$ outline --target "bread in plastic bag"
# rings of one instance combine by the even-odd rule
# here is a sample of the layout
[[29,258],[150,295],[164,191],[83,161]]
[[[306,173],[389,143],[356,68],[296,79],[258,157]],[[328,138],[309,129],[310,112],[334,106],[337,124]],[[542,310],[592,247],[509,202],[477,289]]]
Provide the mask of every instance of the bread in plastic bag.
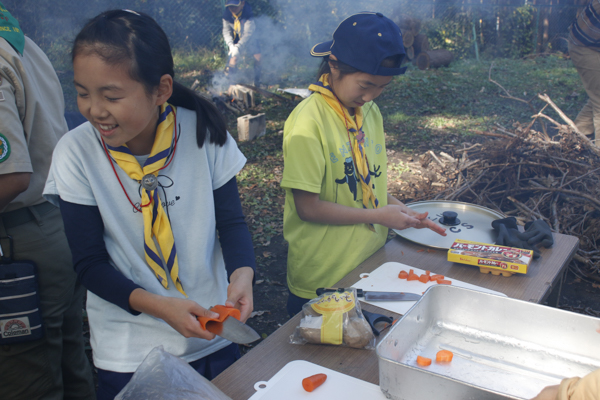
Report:
[[333,292],[327,292],[305,304],[302,309],[302,317],[299,324],[290,338],[290,344],[303,344],[307,343],[336,345],[356,348],[375,349],[375,337],[369,324],[361,312],[360,304],[356,299],[356,291],[353,287]]
[[165,351],[161,345],[151,351],[137,369],[128,383],[115,398],[115,400],[232,400],[227,396],[208,380],[201,375],[184,360]]

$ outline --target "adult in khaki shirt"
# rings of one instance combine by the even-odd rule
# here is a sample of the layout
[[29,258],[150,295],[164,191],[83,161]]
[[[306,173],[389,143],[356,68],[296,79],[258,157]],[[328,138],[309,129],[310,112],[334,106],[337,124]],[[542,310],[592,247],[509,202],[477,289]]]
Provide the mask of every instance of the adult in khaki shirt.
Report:
[[[84,291],[77,281],[59,210],[43,199],[42,192],[48,174],[53,149],[59,139],[67,130],[64,114],[64,98],[58,78],[49,60],[35,43],[23,35],[17,22],[0,2],[0,239],[5,255],[16,260],[31,260],[37,264],[39,289],[45,336],[39,340],[0,346],[0,396],[3,400],[16,399],[95,399],[95,394],[90,364],[85,354],[82,327],[82,310]],[[7,235],[13,238],[14,250],[11,255]],[[8,316],[0,314],[0,326]]]

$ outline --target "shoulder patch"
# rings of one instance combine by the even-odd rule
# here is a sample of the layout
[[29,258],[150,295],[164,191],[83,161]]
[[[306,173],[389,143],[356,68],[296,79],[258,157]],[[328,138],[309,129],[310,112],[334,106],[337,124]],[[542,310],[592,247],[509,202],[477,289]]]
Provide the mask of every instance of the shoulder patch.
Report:
[[0,135],[0,163],[1,163],[8,159],[10,155],[11,150],[9,141],[8,140],[1,132]]

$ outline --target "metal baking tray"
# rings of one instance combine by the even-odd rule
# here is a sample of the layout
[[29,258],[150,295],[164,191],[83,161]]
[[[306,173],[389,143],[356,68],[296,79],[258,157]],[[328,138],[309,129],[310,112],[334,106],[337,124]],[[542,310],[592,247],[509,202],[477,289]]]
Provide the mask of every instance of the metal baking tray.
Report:
[[[428,218],[446,229],[447,236],[442,236],[429,229],[408,228],[403,230],[393,230],[400,236],[415,243],[436,248],[449,249],[456,239],[461,239],[485,243],[495,243],[497,236],[491,225],[493,220],[505,218],[503,213],[479,205],[461,202],[441,200],[417,201],[406,206],[420,213],[428,212]],[[443,217],[447,212],[454,213],[455,219],[449,221]]]
[[[464,400],[529,399],[536,396],[545,386],[559,384],[563,378],[584,375],[600,367],[600,319],[528,302],[452,286],[442,285],[429,288],[421,299],[397,322],[376,348],[379,361],[380,388],[388,398],[396,400],[417,400],[448,399]],[[447,364],[436,364],[435,354],[442,349],[453,351],[453,360]],[[416,364],[418,354],[433,359],[431,366],[421,367]]]

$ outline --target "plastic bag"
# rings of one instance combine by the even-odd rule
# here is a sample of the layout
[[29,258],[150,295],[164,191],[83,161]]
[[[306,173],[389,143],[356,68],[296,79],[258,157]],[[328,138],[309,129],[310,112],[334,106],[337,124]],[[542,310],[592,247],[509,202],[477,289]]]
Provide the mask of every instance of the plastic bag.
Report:
[[232,400],[213,384],[197,372],[184,360],[165,351],[161,345],[151,351],[137,369],[130,381],[115,398],[115,400]]
[[375,337],[369,324],[362,314],[359,303],[356,299],[356,291],[353,287],[332,292],[327,292],[305,304],[302,310],[303,314],[299,324],[290,338],[290,344],[303,344],[307,343],[336,345],[356,348],[375,349]]

